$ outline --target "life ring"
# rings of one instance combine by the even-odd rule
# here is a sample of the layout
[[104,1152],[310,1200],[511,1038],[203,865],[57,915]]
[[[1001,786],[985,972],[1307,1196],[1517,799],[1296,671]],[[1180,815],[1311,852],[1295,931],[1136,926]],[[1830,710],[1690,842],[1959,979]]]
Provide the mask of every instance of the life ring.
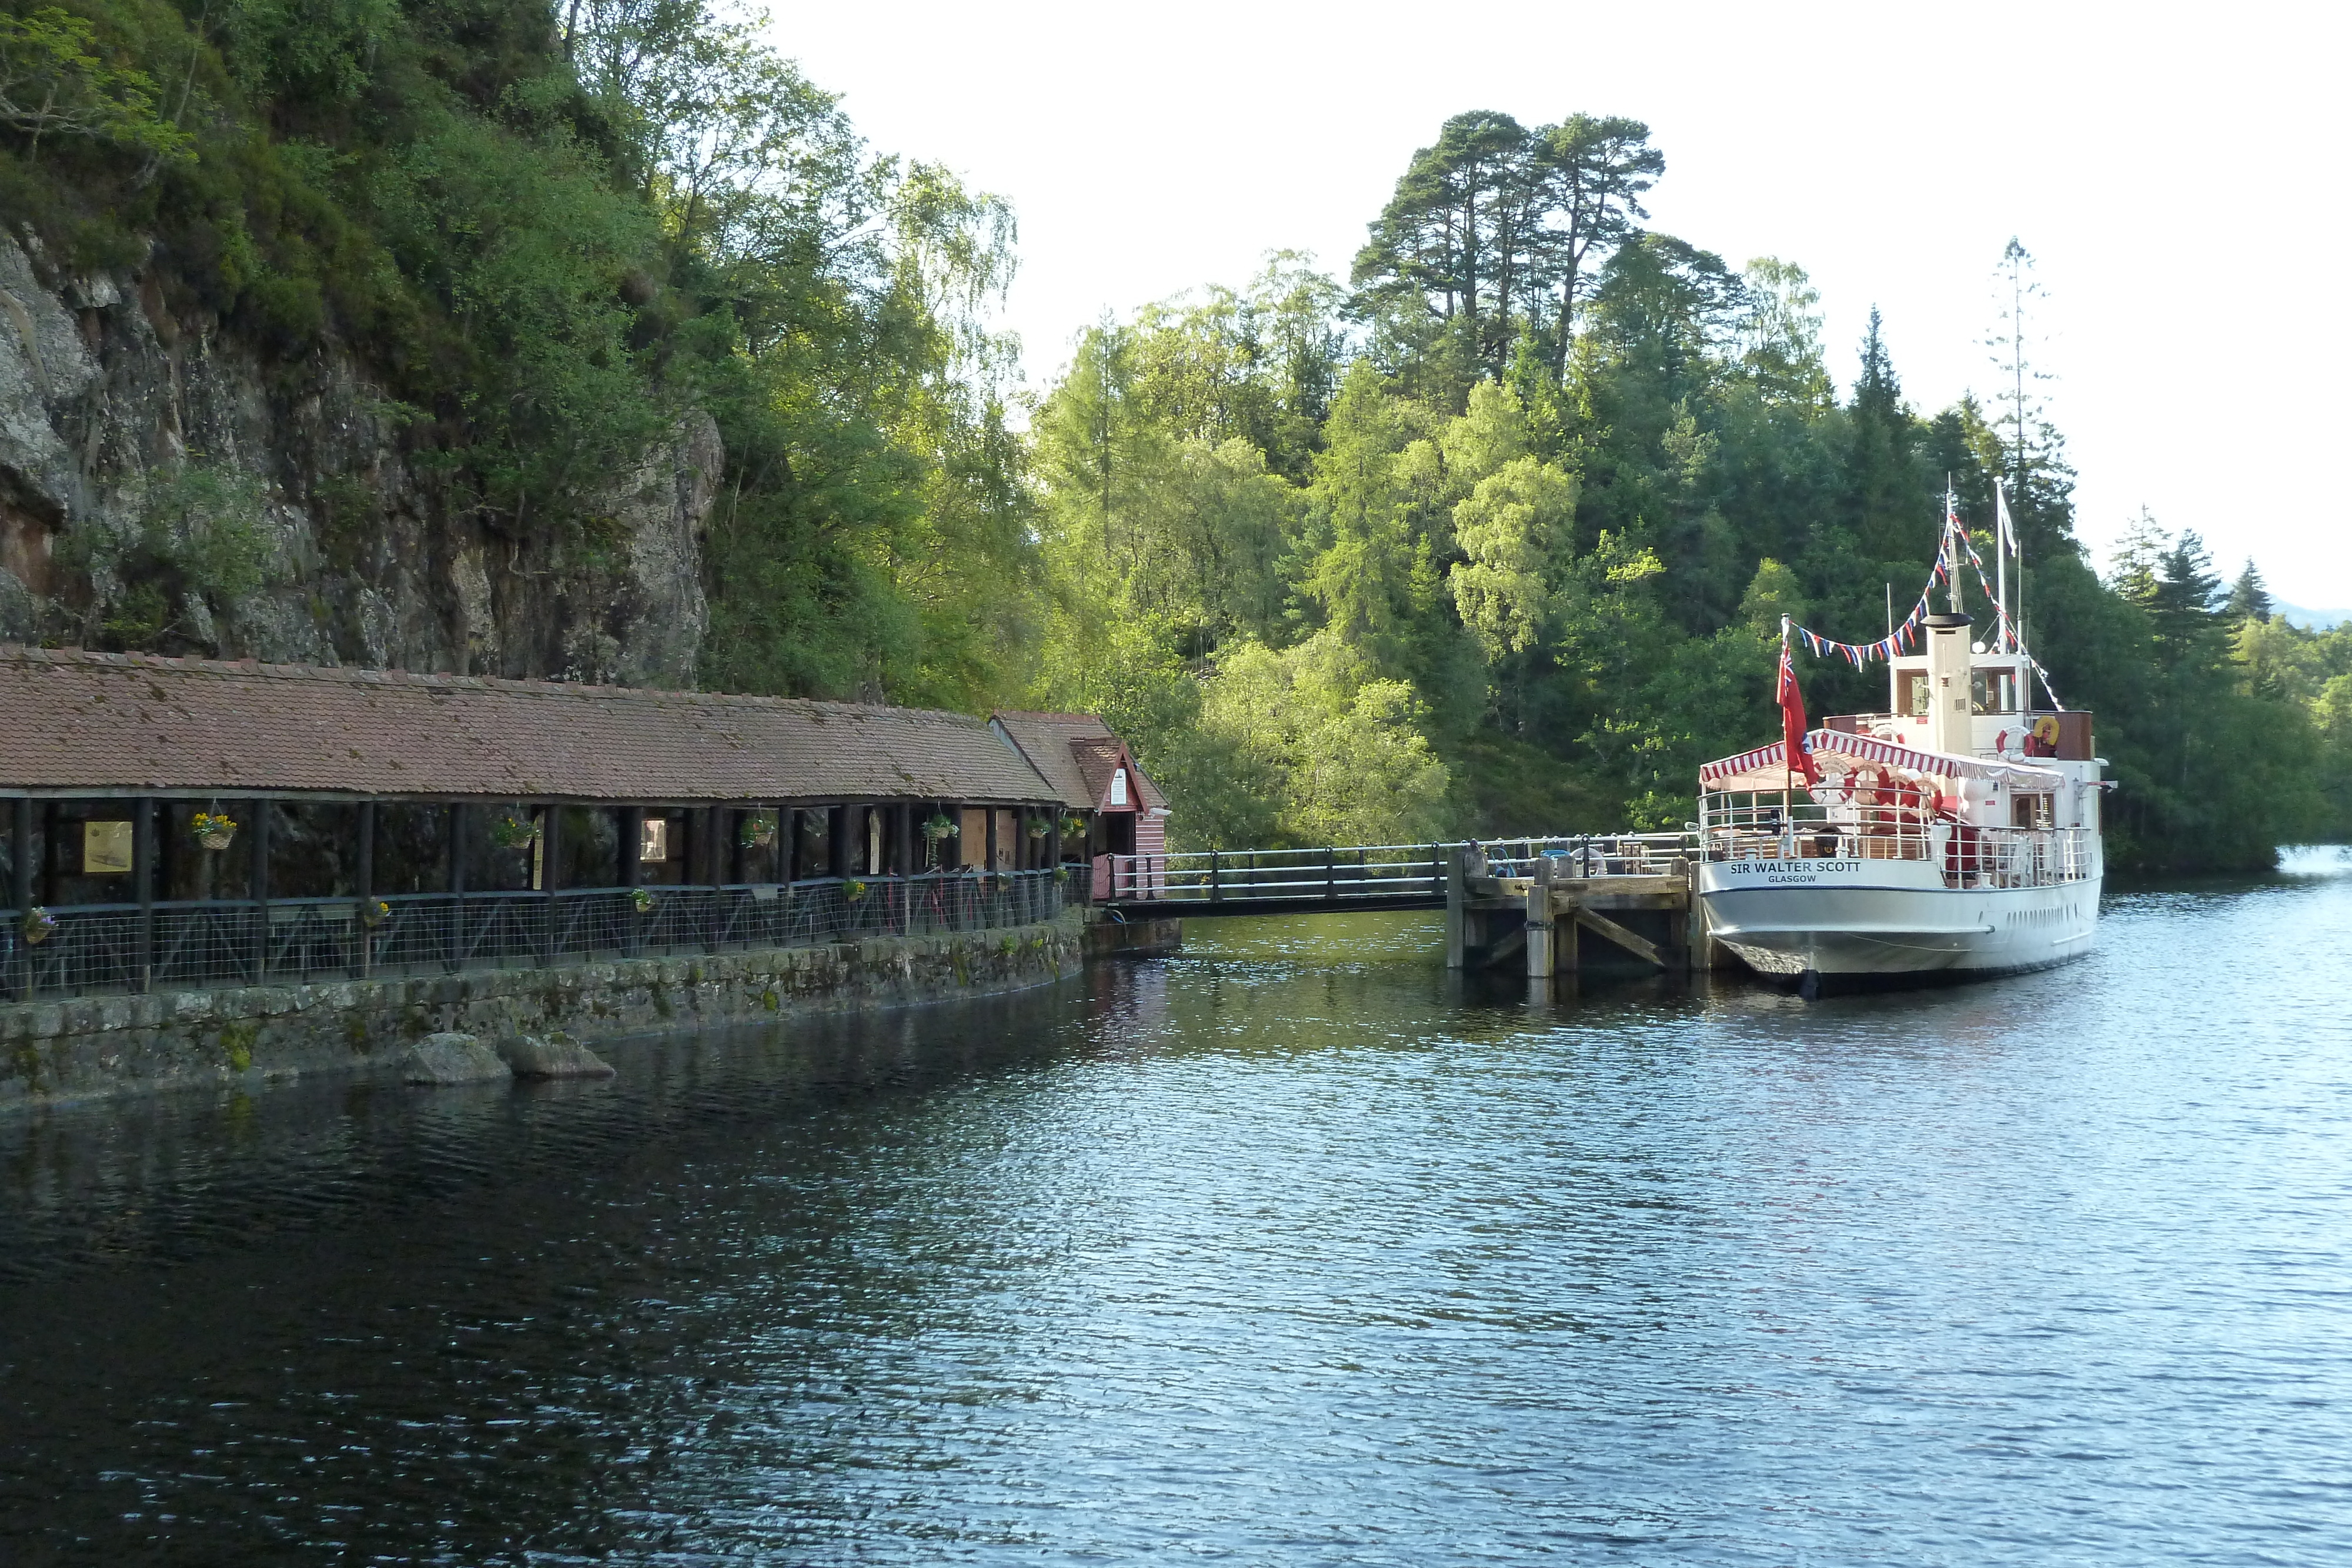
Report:
[[2053,714],[2045,714],[2035,716],[2031,732],[2034,739],[2046,746],[2055,746],[2059,738],[2061,727],[2058,717]]

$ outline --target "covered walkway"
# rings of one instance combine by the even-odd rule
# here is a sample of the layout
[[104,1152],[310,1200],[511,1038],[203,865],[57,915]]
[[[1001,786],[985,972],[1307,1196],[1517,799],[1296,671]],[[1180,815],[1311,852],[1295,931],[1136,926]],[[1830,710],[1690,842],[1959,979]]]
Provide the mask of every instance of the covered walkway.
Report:
[[1051,918],[1063,904],[1063,826],[1074,819],[1061,791],[982,720],[927,710],[530,682],[0,647],[0,993],[10,999],[728,950],[1010,925]]

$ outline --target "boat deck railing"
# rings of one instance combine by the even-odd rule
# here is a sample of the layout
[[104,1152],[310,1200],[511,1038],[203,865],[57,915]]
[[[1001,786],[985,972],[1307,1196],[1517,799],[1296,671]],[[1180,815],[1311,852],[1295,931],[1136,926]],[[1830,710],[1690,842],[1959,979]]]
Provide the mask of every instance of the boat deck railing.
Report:
[[1914,807],[1827,807],[1800,800],[1790,805],[1720,806],[1707,809],[1699,832],[1700,854],[1706,861],[1862,860],[1929,862],[1939,865],[1948,887],[2017,888],[2055,885],[2085,880],[2099,873],[2098,836],[2089,829],[1985,826],[1957,822]]

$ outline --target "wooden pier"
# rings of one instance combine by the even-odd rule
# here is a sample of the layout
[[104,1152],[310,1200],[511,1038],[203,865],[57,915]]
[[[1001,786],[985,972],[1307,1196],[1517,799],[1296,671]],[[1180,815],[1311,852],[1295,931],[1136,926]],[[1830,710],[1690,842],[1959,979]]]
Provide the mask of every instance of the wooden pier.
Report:
[[1686,833],[1623,834],[1463,842],[1107,857],[1097,874],[1097,902],[1129,919],[1401,909],[1444,909],[1447,963],[1454,969],[1519,968],[1533,980],[1597,973],[1710,968],[1733,961],[1704,935],[1705,912],[1695,898],[1696,851]]
[[1570,856],[1538,855],[1521,875],[1494,874],[1467,852],[1455,856],[1450,872],[1446,904],[1446,958],[1450,969],[1521,968],[1530,979],[1549,980],[1591,970],[1622,972],[1629,968],[1684,970],[1717,967],[1720,953],[1704,934],[1705,915],[1694,898],[1694,860],[1680,856],[1634,871],[1592,868]]

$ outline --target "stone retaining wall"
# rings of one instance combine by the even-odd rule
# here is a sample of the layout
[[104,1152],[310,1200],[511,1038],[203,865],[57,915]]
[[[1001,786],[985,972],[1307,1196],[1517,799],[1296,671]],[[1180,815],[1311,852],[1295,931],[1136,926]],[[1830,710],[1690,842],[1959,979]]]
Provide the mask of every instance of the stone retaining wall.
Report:
[[796,1013],[902,1005],[1024,988],[1077,973],[1085,960],[1082,912],[1072,909],[1052,923],[996,930],[692,957],[649,958],[537,969],[478,970],[435,977],[102,997],[0,1006],[0,1109],[184,1086],[248,1085],[312,1074],[391,1075],[412,1043],[435,1031],[460,1030],[490,1038],[562,1030],[584,1040],[664,1027],[686,1028]]

